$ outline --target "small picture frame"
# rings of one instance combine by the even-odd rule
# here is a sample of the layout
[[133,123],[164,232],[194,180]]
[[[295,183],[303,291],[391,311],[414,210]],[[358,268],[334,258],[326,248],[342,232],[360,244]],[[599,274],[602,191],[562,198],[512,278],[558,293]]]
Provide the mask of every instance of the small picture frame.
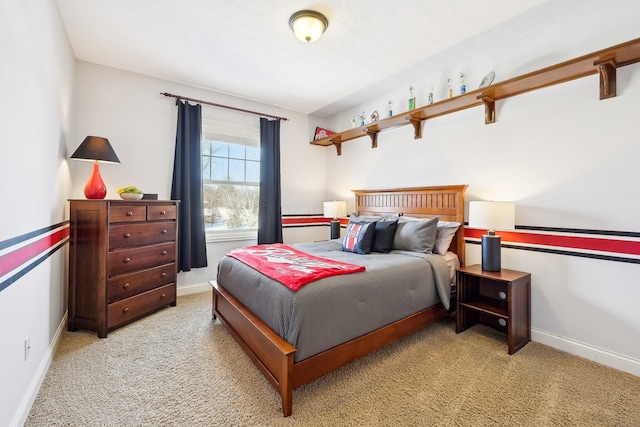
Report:
[[316,140],[323,139],[327,137],[335,134],[335,132],[334,132],[320,127],[316,127],[315,132],[314,140]]

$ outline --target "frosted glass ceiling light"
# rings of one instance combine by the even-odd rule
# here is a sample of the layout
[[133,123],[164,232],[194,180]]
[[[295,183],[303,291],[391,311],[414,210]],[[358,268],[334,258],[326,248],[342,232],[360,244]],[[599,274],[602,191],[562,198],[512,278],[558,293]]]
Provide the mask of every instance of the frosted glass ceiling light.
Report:
[[308,10],[304,10],[294,13],[290,18],[289,23],[290,27],[298,39],[304,42],[311,43],[317,41],[327,28],[328,26],[328,21],[326,17],[319,12]]

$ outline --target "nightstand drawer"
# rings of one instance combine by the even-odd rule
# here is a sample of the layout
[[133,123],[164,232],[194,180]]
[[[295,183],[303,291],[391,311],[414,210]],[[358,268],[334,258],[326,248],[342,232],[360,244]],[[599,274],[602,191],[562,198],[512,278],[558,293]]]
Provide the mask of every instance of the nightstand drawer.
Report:
[[109,243],[110,249],[125,247],[146,245],[156,243],[174,241],[176,233],[176,223],[172,221],[168,222],[164,222],[150,223],[143,226],[139,224],[128,224],[111,226],[109,230]]
[[113,251],[108,254],[108,273],[109,277],[120,274],[148,268],[174,262],[176,249],[175,242],[167,243],[127,249],[118,249]]
[[110,329],[116,326],[127,322],[144,315],[154,310],[168,305],[176,301],[176,288],[175,284],[170,284],[135,296],[109,305],[108,310],[108,328]]
[[176,281],[176,268],[175,263],[170,263],[162,266],[144,270],[129,274],[121,275],[108,280],[109,291],[108,292],[108,302],[112,303],[150,290]]

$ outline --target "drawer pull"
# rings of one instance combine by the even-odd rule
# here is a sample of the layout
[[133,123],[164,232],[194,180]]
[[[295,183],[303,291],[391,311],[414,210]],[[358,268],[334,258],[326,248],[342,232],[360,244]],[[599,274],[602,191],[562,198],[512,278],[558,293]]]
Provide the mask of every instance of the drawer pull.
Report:
[[124,238],[128,238],[132,236],[131,235],[130,233],[125,233],[124,236]]
[[167,234],[168,231],[165,229],[164,229],[160,232],[163,234]]
[[126,289],[131,286],[130,285],[129,283],[125,283],[123,287],[125,288],[123,289]]
[[161,293],[161,298],[165,298],[166,296],[166,295],[164,292],[162,295]]
[[131,217],[129,216],[133,216],[133,212],[132,211],[128,211],[126,214],[126,216]]
[[162,210],[164,211],[160,211],[160,215],[166,215],[166,211]]
[[166,277],[167,273],[165,272],[164,271],[161,275],[161,277]]
[[166,255],[167,253],[167,251],[165,250],[163,251],[162,251],[161,255]]
[[124,309],[123,307],[123,312],[126,313],[130,310],[128,309],[130,308],[126,307]]
[[132,260],[128,257],[124,259],[124,263],[128,263]]

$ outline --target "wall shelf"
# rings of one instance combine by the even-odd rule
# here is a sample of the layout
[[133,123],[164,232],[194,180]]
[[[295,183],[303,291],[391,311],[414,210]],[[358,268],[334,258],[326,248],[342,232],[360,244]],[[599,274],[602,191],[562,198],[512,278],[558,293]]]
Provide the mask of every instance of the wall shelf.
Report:
[[380,131],[410,124],[414,127],[414,139],[422,138],[423,121],[473,107],[484,105],[485,124],[495,123],[495,102],[513,96],[595,74],[600,75],[600,99],[616,97],[616,68],[640,62],[640,39],[635,39],[628,42],[605,49],[520,76],[460,95],[374,122],[338,133],[322,139],[311,141],[309,144],[323,146],[336,146],[337,155],[341,155],[341,143],[367,135],[370,136],[372,148],[377,147],[377,136]]

